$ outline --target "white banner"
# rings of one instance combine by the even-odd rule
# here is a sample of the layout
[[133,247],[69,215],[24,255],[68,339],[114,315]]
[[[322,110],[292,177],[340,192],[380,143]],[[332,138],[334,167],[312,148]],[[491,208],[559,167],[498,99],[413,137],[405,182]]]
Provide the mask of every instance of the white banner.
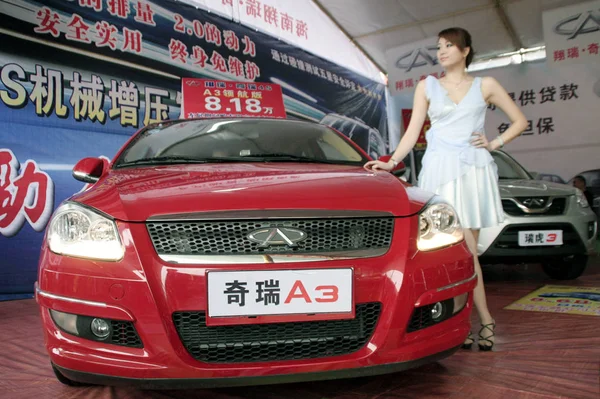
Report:
[[543,12],[543,26],[547,57],[548,65],[565,65],[581,63],[600,63],[599,47],[600,41],[600,1],[593,1],[570,6],[564,7]]
[[[529,123],[527,130],[520,136],[506,146],[506,150],[527,168],[535,172],[558,174],[566,180],[571,178],[581,171],[600,168],[600,111],[600,65],[573,65],[562,68],[551,68],[542,62],[481,71],[473,74],[481,76],[491,76],[497,79],[509,93],[526,117]],[[510,120],[500,109],[489,109],[486,118],[486,133],[488,138],[492,139],[509,127]]]
[[216,13],[224,17],[277,38],[351,70],[379,83],[385,83],[384,79],[379,70],[346,36],[331,20],[328,16],[319,9],[312,0],[183,0],[181,1]]
[[386,57],[388,76],[388,86],[392,95],[408,92],[413,90],[419,81],[424,79],[429,75],[433,75],[437,77],[443,76],[443,72],[441,67],[438,63],[436,52],[438,37],[436,36],[421,41],[412,43],[388,50],[386,53]]

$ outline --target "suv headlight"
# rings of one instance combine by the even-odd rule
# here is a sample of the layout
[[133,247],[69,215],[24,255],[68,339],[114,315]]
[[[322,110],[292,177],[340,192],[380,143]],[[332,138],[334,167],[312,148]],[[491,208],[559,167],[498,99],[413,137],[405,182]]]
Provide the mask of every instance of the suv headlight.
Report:
[[66,203],[59,207],[51,221],[47,237],[50,250],[58,254],[76,257],[110,261],[116,261],[122,259],[124,255],[124,249],[119,236],[116,223],[112,220],[83,206],[73,203]]
[[418,249],[422,251],[429,251],[445,247],[459,242],[464,239],[464,234],[456,213],[454,209],[451,205],[444,202],[439,198],[434,198],[421,213],[419,216],[419,237],[417,243]]
[[588,208],[590,205],[587,200],[587,199],[584,194],[580,189],[576,189],[576,199],[578,204],[583,208]]

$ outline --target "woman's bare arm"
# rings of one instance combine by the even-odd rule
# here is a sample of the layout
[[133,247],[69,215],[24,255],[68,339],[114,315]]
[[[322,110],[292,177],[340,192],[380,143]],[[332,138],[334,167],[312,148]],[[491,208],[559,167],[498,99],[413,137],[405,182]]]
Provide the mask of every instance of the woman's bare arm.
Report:
[[507,115],[511,122],[510,127],[503,133],[489,143],[489,150],[492,151],[499,148],[518,137],[527,127],[528,123],[526,117],[505,90],[495,78],[489,77],[485,77],[482,81],[482,91],[486,102],[496,105],[499,108]]
[[425,80],[421,80],[417,85],[414,96],[413,105],[413,109],[409,125],[404,134],[399,144],[391,157],[396,163],[402,161],[415,145],[418,139],[426,117],[429,104],[425,92]]

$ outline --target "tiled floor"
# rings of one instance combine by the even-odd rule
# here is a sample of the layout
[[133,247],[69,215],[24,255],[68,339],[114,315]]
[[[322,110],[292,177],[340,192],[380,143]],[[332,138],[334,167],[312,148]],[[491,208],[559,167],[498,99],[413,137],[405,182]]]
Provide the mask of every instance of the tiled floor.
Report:
[[224,399],[251,398],[354,399],[429,398],[557,398],[600,399],[600,317],[502,310],[509,304],[544,284],[579,285],[600,287],[600,258],[595,258],[583,278],[567,283],[548,280],[537,266],[499,267],[484,270],[490,307],[497,322],[497,344],[493,353],[481,353],[475,347],[470,351],[462,350],[444,361],[405,372],[375,377],[307,383],[211,390],[167,391],[143,391],[127,388],[96,387],[74,388],[63,386],[53,377],[44,348],[37,306],[33,300],[0,302],[0,354],[0,397],[8,399],[37,398],[198,398]]

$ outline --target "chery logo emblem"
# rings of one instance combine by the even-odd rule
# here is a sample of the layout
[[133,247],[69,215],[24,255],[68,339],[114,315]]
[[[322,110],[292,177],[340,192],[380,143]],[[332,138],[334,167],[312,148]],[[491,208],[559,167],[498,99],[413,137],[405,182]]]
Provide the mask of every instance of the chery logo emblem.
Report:
[[298,243],[306,239],[307,235],[304,231],[298,229],[286,227],[271,227],[253,231],[247,236],[250,241],[258,243],[260,248],[266,248],[272,246],[279,246],[286,245],[290,247],[298,247],[297,242]]
[[187,82],[186,80],[186,85],[193,87],[197,87],[202,85],[205,82],[192,81],[188,80]]
[[437,51],[437,45],[427,47],[415,49],[399,56],[395,64],[397,68],[406,70],[404,71],[409,73],[412,69],[429,65],[434,66],[438,64],[437,57],[431,55],[431,51]]
[[545,199],[543,198],[528,198],[522,201],[525,206],[532,208],[542,208],[545,204]]
[[600,30],[600,10],[588,10],[590,11],[580,13],[566,18],[558,22],[554,25],[553,30],[556,34],[568,36],[567,40],[573,39],[582,34],[592,33]]

